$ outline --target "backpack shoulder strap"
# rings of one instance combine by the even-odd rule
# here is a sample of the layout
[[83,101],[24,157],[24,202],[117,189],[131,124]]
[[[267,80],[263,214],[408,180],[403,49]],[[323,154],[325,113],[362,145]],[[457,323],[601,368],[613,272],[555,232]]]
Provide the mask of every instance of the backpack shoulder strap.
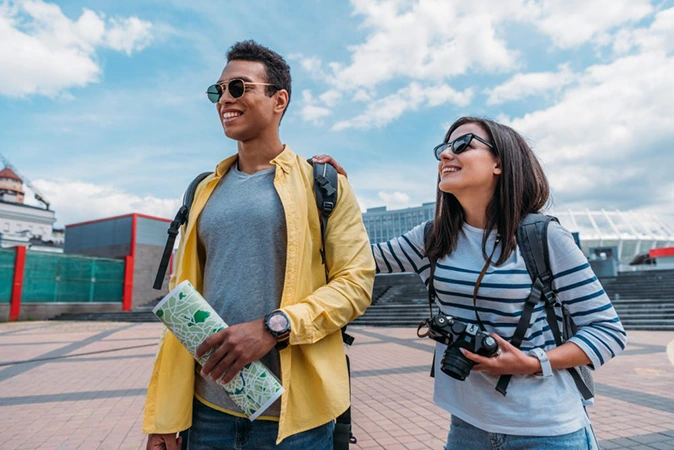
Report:
[[321,237],[322,243],[320,251],[322,262],[326,267],[326,278],[327,276],[327,268],[325,254],[325,236],[328,219],[337,203],[338,189],[338,175],[336,170],[331,164],[325,164],[313,163],[309,160],[307,161],[313,165],[314,179],[314,192],[321,223]]
[[[321,229],[321,260],[325,267],[326,277],[326,282],[328,279],[328,269],[327,265],[325,244],[326,232],[328,220],[334,209],[337,203],[338,193],[338,174],[336,169],[330,164],[325,164],[313,163],[310,158],[306,161],[313,166],[314,184],[314,194],[319,214]],[[357,441],[352,432],[351,421],[351,405],[341,415],[336,418],[335,429],[333,437],[335,443],[334,448],[345,450],[349,448],[349,443],[355,444]],[[354,337],[346,333],[346,325],[341,330],[343,342],[347,345],[352,345]],[[350,361],[348,355],[346,357],[347,367],[347,371],[349,375],[349,391],[351,391],[350,374]]]
[[[517,244],[533,283],[531,291],[524,305],[521,317],[510,342],[514,347],[519,348],[529,326],[533,310],[542,297],[553,302],[555,297],[552,288],[552,274],[550,268],[547,241],[547,230],[550,222],[557,219],[552,217],[538,214],[529,214],[521,222],[516,231]],[[512,377],[511,375],[501,375],[495,390],[506,396],[507,387]]]
[[169,226],[167,231],[168,237],[157,272],[153,287],[155,290],[161,290],[175,242],[180,227],[188,222],[190,209],[198,186],[206,177],[212,174],[212,172],[203,172],[193,179],[189,185],[183,196],[183,202],[174,219]]

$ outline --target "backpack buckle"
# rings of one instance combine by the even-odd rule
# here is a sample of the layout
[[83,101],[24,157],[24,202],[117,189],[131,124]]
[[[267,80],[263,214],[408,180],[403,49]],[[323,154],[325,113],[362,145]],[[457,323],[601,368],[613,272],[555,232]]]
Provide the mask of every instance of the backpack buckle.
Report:
[[557,302],[557,297],[555,293],[552,290],[548,291],[547,290],[543,292],[543,295],[547,304],[555,305]]
[[322,211],[323,211],[323,215],[328,215],[331,213],[334,208],[334,203],[329,201],[324,201]]

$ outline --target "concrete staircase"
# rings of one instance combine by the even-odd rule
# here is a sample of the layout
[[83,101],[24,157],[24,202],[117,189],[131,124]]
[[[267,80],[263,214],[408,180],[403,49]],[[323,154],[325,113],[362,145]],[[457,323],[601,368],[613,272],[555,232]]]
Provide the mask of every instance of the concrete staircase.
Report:
[[112,312],[90,313],[65,313],[55,317],[50,320],[75,321],[101,321],[124,322],[132,322],[136,323],[147,322],[159,322],[159,319],[151,311],[161,298],[155,300],[134,308],[130,311],[126,312]]
[[[631,330],[674,330],[674,270],[658,270],[656,271],[622,272],[616,277],[600,279],[626,329]],[[398,274],[376,276],[372,307],[368,308],[364,315],[354,321],[353,324],[376,326],[417,326],[419,322],[428,316],[427,290],[416,274]]]
[[626,329],[633,330],[674,330],[674,270],[651,270],[649,271],[621,272],[617,277],[607,277],[601,279],[602,284],[612,302]]
[[[603,278],[601,281],[627,330],[674,330],[674,270],[655,270],[635,272],[621,272],[617,277]],[[378,326],[415,327],[429,315],[426,289],[417,274],[396,274],[392,275],[377,275],[373,291],[373,303],[364,314],[352,323],[359,325]],[[155,322],[159,320],[150,312],[159,299],[129,311],[131,312],[63,314],[52,320],[114,321],[135,322]]]

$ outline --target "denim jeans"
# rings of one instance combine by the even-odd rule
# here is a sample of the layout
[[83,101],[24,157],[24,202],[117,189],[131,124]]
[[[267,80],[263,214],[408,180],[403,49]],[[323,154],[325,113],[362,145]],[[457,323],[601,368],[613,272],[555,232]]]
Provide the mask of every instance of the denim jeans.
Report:
[[553,436],[520,436],[486,432],[452,415],[451,425],[445,450],[593,450],[598,449],[594,435],[590,426],[568,434]]
[[246,418],[236,417],[213,409],[203,404],[195,399],[193,406],[193,422],[192,426],[187,434],[188,450],[275,449],[291,450],[298,449],[333,450],[333,441],[334,421],[318,427],[286,438],[277,447],[275,443],[278,432],[278,422],[263,420],[250,421]]

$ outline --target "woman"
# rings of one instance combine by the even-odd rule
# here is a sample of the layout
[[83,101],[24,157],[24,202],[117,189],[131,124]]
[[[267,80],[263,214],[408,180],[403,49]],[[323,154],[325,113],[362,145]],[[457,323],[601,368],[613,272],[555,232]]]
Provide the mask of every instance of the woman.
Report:
[[[554,290],[579,327],[578,333],[557,348],[542,305],[536,306],[519,349],[509,343],[533,285],[515,238],[518,223],[529,213],[538,213],[548,201],[549,186],[539,162],[523,138],[511,128],[487,119],[463,117],[450,126],[443,144],[436,147],[439,177],[435,217],[431,234],[424,240],[425,223],[386,243],[372,245],[379,273],[416,272],[428,285],[430,257],[437,260],[433,283],[437,298],[436,303],[442,312],[468,324],[478,324],[477,316],[498,343],[501,353],[494,357],[485,357],[462,350],[463,356],[477,363],[463,382],[442,373],[440,367],[446,345],[436,344],[434,402],[452,415],[446,449],[593,449],[597,446],[581,396],[567,368],[590,365],[596,369],[624,349],[627,337],[612,305],[571,234],[554,221],[548,229],[548,243]],[[495,390],[499,376],[512,374],[506,397]],[[479,284],[475,306],[473,302],[474,288],[483,269],[487,271]],[[538,352],[544,350],[542,359],[528,354]],[[546,355],[552,371],[544,369]]]

